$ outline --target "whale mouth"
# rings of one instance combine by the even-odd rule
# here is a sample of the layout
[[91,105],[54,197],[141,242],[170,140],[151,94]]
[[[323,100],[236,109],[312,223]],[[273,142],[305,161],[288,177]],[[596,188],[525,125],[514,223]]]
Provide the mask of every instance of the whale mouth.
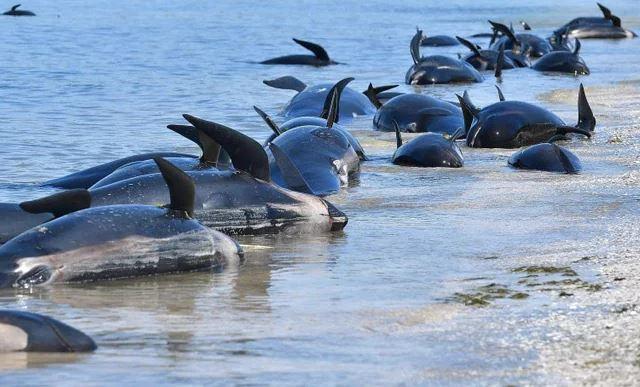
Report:
[[331,222],[331,231],[338,231],[343,230],[346,226],[348,222],[348,218],[346,214],[341,211],[328,201],[321,199],[325,204],[327,206],[328,214],[330,218]]

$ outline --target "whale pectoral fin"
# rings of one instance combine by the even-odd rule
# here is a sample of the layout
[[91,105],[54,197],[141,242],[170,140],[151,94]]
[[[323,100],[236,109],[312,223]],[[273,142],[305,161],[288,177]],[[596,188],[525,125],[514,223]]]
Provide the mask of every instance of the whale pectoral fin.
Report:
[[506,100],[505,99],[505,98],[502,92],[502,91],[498,85],[495,85],[496,88],[498,93],[499,99],[501,102]]
[[421,59],[420,48],[420,44],[422,40],[422,30],[418,29],[412,39],[410,43],[410,51],[414,64],[415,64],[419,63]]
[[578,170],[564,152],[563,148],[555,144],[552,144],[555,153],[563,167],[566,173],[570,174],[574,174],[578,173]]
[[320,117],[328,120],[332,105],[333,92],[336,91],[335,112],[335,118],[333,122],[339,122],[339,107],[341,95],[346,85],[355,79],[352,77],[348,77],[337,82],[329,91],[325,99],[324,103],[323,110],[320,115]]
[[591,131],[583,129],[578,127],[564,126],[559,126],[557,127],[556,128],[556,133],[559,134],[566,135],[564,134],[572,133],[581,134],[589,138],[593,135],[592,134]]
[[168,161],[162,158],[153,158],[157,165],[170,192],[170,202],[167,207],[174,211],[173,216],[187,215],[193,217],[195,197],[195,184],[192,178],[186,173]]
[[596,124],[596,119],[588,102],[584,88],[582,84],[580,86],[578,98],[578,122],[575,126],[579,128],[590,132],[594,131]]
[[263,80],[263,83],[268,86],[275,88],[289,90],[294,90],[300,92],[304,90],[307,86],[305,83],[296,78],[292,76],[284,76],[271,80]]
[[328,54],[324,48],[319,45],[314,43],[293,38],[293,41],[314,53],[314,54],[319,60],[328,61],[330,60]]
[[246,172],[258,179],[266,181],[270,181],[270,175],[268,157],[260,144],[253,139],[235,130],[220,124],[195,117],[188,114],[183,114],[184,118],[198,129],[216,141],[229,156],[234,167],[238,170]]
[[470,50],[475,54],[481,57],[483,57],[476,45],[469,41],[459,36],[456,36],[456,38],[459,42]]
[[500,48],[496,63],[495,70],[495,74],[494,74],[496,78],[501,78],[502,73],[502,69],[504,65],[504,51],[505,49],[504,45],[501,45]]
[[569,139],[569,138],[562,134],[556,134],[547,140],[548,143],[553,143],[557,141],[568,141]]
[[253,106],[254,109],[260,116],[270,128],[274,133],[277,137],[278,136],[283,133],[282,132],[280,128],[277,125],[271,118],[270,116],[266,114],[266,113],[256,106]]
[[26,201],[19,204],[20,208],[25,211],[32,214],[51,213],[57,218],[83,209],[91,207],[91,197],[89,191],[85,189],[74,189],[54,194],[46,197],[30,201]]
[[299,170],[282,149],[273,143],[269,143],[269,147],[279,168],[281,169],[282,176],[289,188],[296,191],[315,195],[312,189]]
[[609,8],[606,7],[600,3],[597,3],[597,5],[601,11],[605,19],[611,19],[612,13]]
[[403,141],[401,136],[400,129],[396,121],[394,120],[393,119],[394,131],[395,129],[396,142],[397,148],[399,148],[403,145]]

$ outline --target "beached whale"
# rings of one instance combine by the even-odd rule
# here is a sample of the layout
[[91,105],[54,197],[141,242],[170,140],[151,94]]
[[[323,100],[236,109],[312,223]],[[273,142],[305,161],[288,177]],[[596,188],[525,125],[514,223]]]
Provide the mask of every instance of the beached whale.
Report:
[[[454,140],[459,136],[455,134],[451,136],[440,133],[426,133],[415,138],[406,143],[403,143],[399,127],[396,123],[395,127],[397,148],[392,158],[392,162],[397,165],[423,167],[439,167],[458,168],[463,166],[464,160],[462,153]],[[460,127],[460,131],[464,130]]]
[[638,36],[635,32],[626,29],[622,27],[620,18],[612,13],[610,9],[599,3],[597,4],[603,15],[602,17],[582,17],[576,18],[554,31],[554,36],[559,36],[566,35],[572,37],[584,39],[592,38],[611,39],[633,38]]
[[533,145],[520,150],[512,155],[508,160],[508,164],[514,168],[519,169],[535,170],[573,174],[578,173],[582,168],[579,158],[569,150],[554,143],[560,136],[555,136],[547,142]]
[[533,64],[531,68],[537,71],[548,72],[556,72],[567,73],[577,75],[587,75],[591,73],[583,58],[579,54],[581,47],[581,42],[577,39],[575,41],[575,48],[573,52],[567,51],[553,51],[546,54]]

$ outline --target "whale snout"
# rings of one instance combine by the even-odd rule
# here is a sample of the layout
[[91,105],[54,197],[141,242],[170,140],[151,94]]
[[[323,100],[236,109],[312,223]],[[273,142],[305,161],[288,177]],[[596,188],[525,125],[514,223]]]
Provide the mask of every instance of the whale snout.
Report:
[[328,211],[328,215],[330,219],[331,223],[331,231],[339,231],[345,228],[348,222],[348,218],[346,214],[340,210],[331,203],[323,199],[321,199],[326,206]]

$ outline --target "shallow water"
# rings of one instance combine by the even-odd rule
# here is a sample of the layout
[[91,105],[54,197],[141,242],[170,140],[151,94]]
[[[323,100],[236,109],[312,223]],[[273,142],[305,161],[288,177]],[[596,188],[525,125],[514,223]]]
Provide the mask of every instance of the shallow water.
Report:
[[[455,170],[401,168],[388,163],[395,143],[391,135],[371,131],[371,117],[359,117],[349,124],[373,160],[365,164],[358,183],[329,199],[351,217],[345,232],[326,235],[242,237],[247,263],[217,273],[196,273],[0,293],[0,307],[50,314],[92,335],[101,348],[95,354],[83,356],[0,355],[0,383],[25,385],[64,380],[69,384],[137,382],[150,384],[223,382],[289,384],[415,383],[444,384],[568,383],[577,379],[569,364],[581,363],[582,346],[564,357],[566,368],[547,365],[574,327],[565,321],[575,315],[588,322],[604,313],[607,288],[614,287],[601,271],[614,251],[638,256],[640,242],[635,236],[639,192],[640,109],[636,107],[640,63],[640,39],[613,41],[584,41],[582,53],[593,74],[585,77],[547,75],[524,69],[505,71],[501,86],[507,98],[530,101],[549,107],[571,125],[577,118],[576,97],[579,83],[583,81],[599,125],[592,141],[577,140],[568,145],[583,160],[584,172],[576,176],[514,171],[506,166],[512,150],[480,150],[463,147],[466,168]],[[37,183],[116,158],[148,151],[195,151],[191,145],[163,127],[188,113],[215,120],[264,140],[270,132],[250,107],[254,104],[275,115],[294,93],[267,87],[260,81],[291,74],[312,85],[355,75],[354,88],[364,90],[367,84],[402,83],[411,61],[407,45],[418,24],[428,34],[468,35],[486,30],[486,19],[516,22],[523,18],[542,36],[576,16],[598,15],[597,6],[579,1],[532,1],[519,5],[489,2],[458,1],[434,5],[418,1],[400,3],[343,1],[303,2],[294,7],[288,2],[127,2],[33,1],[22,6],[39,14],[34,18],[3,18],[0,23],[3,75],[0,79],[0,138],[0,201],[18,201],[47,194]],[[340,65],[321,69],[292,66],[264,66],[254,63],[274,56],[304,52],[290,38],[297,37],[321,43]],[[421,92],[451,100],[468,88],[475,103],[482,106],[498,100],[490,72],[484,83],[471,85],[399,86],[398,90]],[[640,15],[634,2],[610,1],[606,3],[630,29],[640,30]],[[465,52],[460,47],[423,50],[423,54]]]

